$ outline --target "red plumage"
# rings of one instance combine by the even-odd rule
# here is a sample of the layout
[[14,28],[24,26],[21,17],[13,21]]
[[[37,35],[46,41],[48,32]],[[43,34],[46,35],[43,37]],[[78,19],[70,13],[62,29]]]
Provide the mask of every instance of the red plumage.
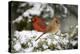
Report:
[[32,19],[33,25],[34,30],[41,32],[45,32],[46,30],[46,28],[45,19],[41,18],[37,16],[36,16]]

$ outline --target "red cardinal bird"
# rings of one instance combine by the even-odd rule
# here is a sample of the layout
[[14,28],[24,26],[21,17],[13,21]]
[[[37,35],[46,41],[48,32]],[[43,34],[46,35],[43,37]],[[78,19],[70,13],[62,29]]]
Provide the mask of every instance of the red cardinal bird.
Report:
[[38,37],[35,41],[36,41],[42,36],[46,33],[50,32],[55,34],[56,33],[60,30],[60,24],[61,26],[59,17],[55,17],[57,16],[53,17],[53,20],[51,20],[46,29],[46,32],[45,32]]
[[33,25],[34,30],[41,32],[45,32],[47,27],[46,28],[45,19],[43,19],[37,16],[36,16],[32,19]]

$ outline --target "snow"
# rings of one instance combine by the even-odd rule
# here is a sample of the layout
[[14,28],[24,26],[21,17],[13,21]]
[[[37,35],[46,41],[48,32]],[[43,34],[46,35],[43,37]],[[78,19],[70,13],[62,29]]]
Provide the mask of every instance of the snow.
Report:
[[15,37],[16,35],[17,39],[20,35],[19,36],[19,31],[15,31],[14,34]]
[[55,40],[53,42],[54,45],[57,45],[58,42]]
[[18,6],[21,7],[27,6],[26,5],[26,3],[22,3]]
[[31,13],[31,15],[35,15],[39,16],[42,10],[41,6],[40,8],[41,4],[39,3],[34,3],[33,6],[34,7],[30,9],[25,11],[23,14],[24,17],[29,16]]
[[20,42],[18,42],[14,45],[14,49],[17,51],[19,51],[21,48]]
[[60,50],[63,49],[60,45],[61,44],[57,44],[57,47],[56,48]]
[[43,48],[46,49],[49,47],[45,44],[43,44]]
[[43,9],[43,12],[45,12],[45,14],[43,14],[43,18],[45,18],[49,16],[52,18],[54,15],[54,10],[51,6],[47,5],[44,7],[47,9]]
[[29,42],[28,41],[28,46],[31,47],[33,45]]
[[64,9],[64,13],[67,14],[68,13],[68,9],[63,5],[62,6]]
[[77,41],[71,41],[71,42],[74,47],[77,43]]
[[54,35],[54,38],[58,40],[59,40],[60,37],[56,35]]
[[[20,21],[21,20],[21,16],[28,17],[28,18],[32,18],[32,16],[29,15],[37,15],[37,16],[40,16],[40,15],[42,11],[45,10],[45,12],[51,12],[47,14],[47,13],[45,13],[46,15],[42,16],[45,17],[46,15],[48,15],[52,17],[54,16],[54,10],[49,5],[46,5],[46,3],[45,4],[42,4],[42,3],[32,3],[28,5],[33,5],[33,7],[25,11],[20,17],[17,18],[20,18],[18,20],[16,20],[16,23],[19,20]],[[24,7],[26,5],[25,3],[22,4],[19,7]],[[18,12],[21,12],[20,9],[17,10]],[[44,9],[46,7],[47,9]],[[20,20],[19,20],[20,19]],[[14,22],[15,22],[15,21]]]
[[49,46],[51,43],[51,39],[47,39],[48,43]]
[[46,33],[44,35],[43,33],[43,31],[39,36],[42,34],[43,34],[40,38],[44,39],[49,37],[48,36],[50,35],[50,33]]
[[53,17],[54,15],[54,9],[52,7],[48,6],[47,7],[47,11],[50,11],[50,16]]
[[30,48],[24,49],[22,50],[25,52],[30,52],[35,48],[31,47]]
[[14,32],[14,36],[15,36],[20,39],[21,44],[22,43],[26,43],[26,41],[27,41],[32,37],[36,37],[37,35],[37,37],[41,35],[42,33],[43,32],[39,32],[32,30],[33,31],[29,31],[23,30],[24,31],[19,32],[21,31],[16,31]]
[[64,46],[65,45],[69,43],[69,40],[67,39],[63,39]]
[[24,17],[20,16],[19,17],[12,21],[12,23],[18,22],[19,23],[23,18]]
[[[42,46],[43,49],[47,49],[43,51],[49,51],[50,49],[48,49],[49,46],[53,44],[55,46],[55,50],[58,49],[60,50],[61,49],[67,48],[67,45],[68,45],[69,41],[70,41],[70,43],[74,46],[77,44],[77,41],[74,40],[74,41],[73,40],[69,40],[69,34],[67,33],[62,34],[62,36],[59,35],[55,35],[55,34],[47,33],[43,35],[39,40],[35,41],[36,38],[39,37],[43,32],[37,32],[37,31],[33,30],[32,31],[24,30],[23,31],[15,31],[14,35],[15,35],[15,37],[20,38],[16,41],[16,44],[14,45],[14,48],[16,51],[20,51],[21,49],[23,50],[21,52],[32,52],[34,50],[35,46],[37,48],[36,51],[42,51],[40,50],[42,48],[38,49],[39,45],[38,45],[39,43],[43,43]],[[26,45],[27,42],[27,45],[30,46],[24,49],[21,46],[21,44],[23,44],[24,43]],[[44,41],[46,41],[47,43],[46,45]],[[35,37],[33,38],[33,37]],[[43,41],[41,42],[41,41]],[[62,47],[62,46],[64,46]],[[65,47],[63,48],[63,47]],[[46,38],[46,39],[45,39]]]
[[32,41],[33,47],[38,47],[38,42]]
[[48,49],[43,52],[50,52],[52,50]]
[[[30,6],[33,5],[33,7],[27,10],[23,13],[21,13],[23,14],[11,22],[13,23],[17,22],[18,24],[23,18],[23,16],[26,17],[30,18],[28,20],[30,23],[31,21],[32,16],[36,15],[39,16],[40,16],[40,15],[42,11],[48,12],[50,13],[45,13],[45,15],[43,15],[43,18],[46,18],[46,16],[50,16],[52,18],[54,16],[54,12],[53,8],[45,3],[46,4],[40,3],[33,3],[29,4]],[[18,7],[24,7],[26,4],[27,3],[23,3]],[[18,8],[17,11],[18,12],[22,12],[24,11]],[[44,9],[45,8],[47,9]]]
[[[77,36],[74,37],[74,38],[70,38],[74,36],[70,36],[70,34],[66,32],[66,33],[61,33],[61,34],[53,34],[53,33],[47,33],[43,35],[42,37],[40,37],[40,39],[37,40],[37,41],[35,41],[37,37],[38,38],[40,35],[43,34],[43,32],[38,32],[38,31],[32,30],[31,32],[30,30],[22,30],[22,31],[16,31],[14,32],[14,35],[17,39],[13,38],[13,41],[16,41],[16,43],[14,44],[14,42],[12,42],[14,45],[13,47],[15,50],[19,52],[20,50],[22,50],[22,52],[31,52],[34,51],[34,48],[37,48],[35,49],[36,51],[41,51],[42,49],[46,49],[44,51],[47,51],[48,47],[50,47],[50,46],[52,47],[55,46],[54,48],[56,51],[57,49],[61,50],[61,49],[67,49],[72,46],[69,46],[71,44],[73,47],[76,45],[77,45],[78,41],[74,39],[74,38],[76,38]],[[23,44],[24,43],[25,46],[28,45],[28,47],[24,49],[24,48],[21,47],[21,44]],[[73,32],[75,32],[77,30],[76,25],[75,28],[73,29]],[[38,48],[39,46],[40,48]],[[74,35],[75,33],[73,34]],[[53,45],[53,46],[50,45]],[[28,43],[26,44],[26,43]],[[41,44],[39,45],[39,44]],[[74,29],[75,29],[75,30]],[[42,47],[41,47],[42,46]]]

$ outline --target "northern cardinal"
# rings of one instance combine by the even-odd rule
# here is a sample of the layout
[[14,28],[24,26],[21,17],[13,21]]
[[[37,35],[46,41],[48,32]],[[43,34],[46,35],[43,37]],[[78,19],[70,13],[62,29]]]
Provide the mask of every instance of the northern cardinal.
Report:
[[35,41],[37,41],[40,37],[46,33],[50,32],[55,34],[56,33],[60,30],[60,21],[59,17],[53,17],[53,20],[51,20],[46,29],[46,32],[45,32],[38,37]]
[[33,25],[34,30],[41,32],[45,32],[47,27],[46,28],[45,19],[43,19],[37,16],[36,16],[32,19]]

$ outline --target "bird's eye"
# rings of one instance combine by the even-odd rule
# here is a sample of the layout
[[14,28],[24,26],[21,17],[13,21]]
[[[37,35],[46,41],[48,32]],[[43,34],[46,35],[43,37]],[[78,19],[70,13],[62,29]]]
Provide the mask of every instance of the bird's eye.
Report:
[[56,23],[59,24],[59,21],[56,20]]

